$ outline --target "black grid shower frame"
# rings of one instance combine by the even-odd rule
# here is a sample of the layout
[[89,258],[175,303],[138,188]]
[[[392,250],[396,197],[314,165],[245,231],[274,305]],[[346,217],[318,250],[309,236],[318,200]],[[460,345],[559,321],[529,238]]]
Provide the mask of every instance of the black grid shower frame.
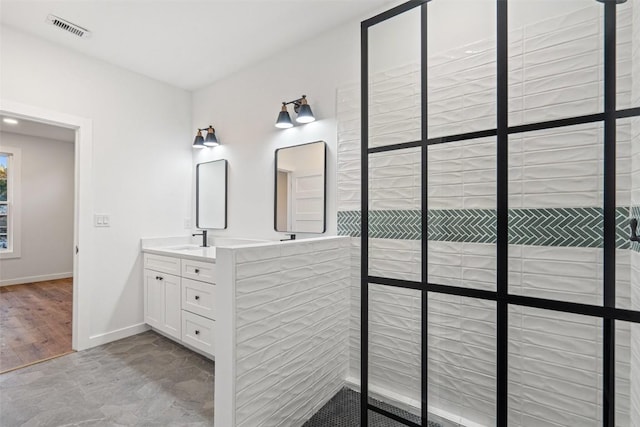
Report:
[[[428,410],[427,345],[427,300],[429,292],[459,296],[496,302],[497,344],[496,413],[498,427],[507,427],[508,403],[508,309],[509,305],[556,311],[594,317],[603,319],[603,427],[615,427],[615,320],[640,324],[640,311],[615,308],[616,220],[616,120],[640,115],[640,107],[616,110],[616,0],[604,0],[604,111],[599,113],[508,127],[508,0],[496,0],[497,26],[497,128],[433,138],[429,138],[427,132],[427,20],[427,3],[431,0],[411,0],[361,23],[361,198],[361,425],[368,426],[368,411],[371,410],[403,424],[414,427],[427,427]],[[427,276],[428,233],[422,232],[422,278],[419,282],[368,275],[368,201],[368,158],[369,154],[421,147],[422,205],[422,230],[427,230],[427,148],[431,145],[475,139],[490,136],[497,136],[497,287],[496,292],[430,283]],[[508,135],[597,122],[604,123],[604,269],[603,280],[604,304],[600,306],[510,294],[508,288]],[[421,363],[421,425],[368,403],[368,284],[375,284],[421,291],[422,320],[421,325],[422,348]],[[421,85],[422,125],[421,140],[369,148],[368,121],[368,28],[416,8],[421,7]]]

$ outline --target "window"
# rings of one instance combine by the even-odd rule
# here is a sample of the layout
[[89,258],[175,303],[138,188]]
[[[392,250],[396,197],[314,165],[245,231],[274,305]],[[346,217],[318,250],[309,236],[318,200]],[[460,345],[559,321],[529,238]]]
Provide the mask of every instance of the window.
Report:
[[7,153],[0,153],[0,250],[7,250],[9,247],[9,238],[10,236],[8,227],[9,223],[8,219],[10,203],[8,197],[9,175],[9,167],[10,155]]
[[20,149],[2,146],[0,149],[0,258],[20,258],[20,208],[19,204],[20,188]]

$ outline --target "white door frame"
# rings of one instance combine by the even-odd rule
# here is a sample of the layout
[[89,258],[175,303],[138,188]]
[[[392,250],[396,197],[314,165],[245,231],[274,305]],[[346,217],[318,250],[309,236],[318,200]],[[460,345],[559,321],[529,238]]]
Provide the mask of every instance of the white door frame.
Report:
[[[75,142],[74,217],[74,247],[67,250],[74,250],[73,271],[73,306],[72,329],[72,348],[79,351],[90,347],[90,309],[91,305],[89,283],[91,261],[92,221],[93,210],[92,187],[92,120],[3,99],[0,99],[0,114],[72,129],[76,132]],[[80,249],[77,253],[74,248]]]

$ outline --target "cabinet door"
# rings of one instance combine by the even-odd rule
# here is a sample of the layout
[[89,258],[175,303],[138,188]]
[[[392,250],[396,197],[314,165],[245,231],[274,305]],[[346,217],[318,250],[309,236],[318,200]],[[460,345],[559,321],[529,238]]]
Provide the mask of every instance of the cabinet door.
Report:
[[144,312],[145,322],[151,326],[156,328],[161,329],[164,322],[164,312],[165,298],[164,285],[159,278],[160,274],[154,271],[148,270],[144,270]]
[[159,274],[159,275],[164,286],[164,297],[163,308],[164,312],[163,323],[161,330],[167,334],[176,338],[181,339],[181,292],[180,279],[179,277],[167,274]]

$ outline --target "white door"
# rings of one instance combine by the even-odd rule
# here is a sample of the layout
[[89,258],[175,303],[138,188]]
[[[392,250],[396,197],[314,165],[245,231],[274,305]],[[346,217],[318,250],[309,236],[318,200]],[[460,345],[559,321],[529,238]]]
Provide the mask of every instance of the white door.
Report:
[[324,231],[324,173],[316,171],[296,171],[291,174],[291,230],[298,232],[309,232],[318,233]]
[[144,293],[144,310],[145,322],[151,326],[162,330],[164,307],[164,285],[160,279],[160,273],[150,270],[144,270],[144,277],[145,288]]
[[181,291],[180,278],[176,276],[165,274],[161,275],[164,288],[164,303],[163,308],[164,314],[163,319],[163,324],[161,330],[169,335],[179,339],[181,338]]

